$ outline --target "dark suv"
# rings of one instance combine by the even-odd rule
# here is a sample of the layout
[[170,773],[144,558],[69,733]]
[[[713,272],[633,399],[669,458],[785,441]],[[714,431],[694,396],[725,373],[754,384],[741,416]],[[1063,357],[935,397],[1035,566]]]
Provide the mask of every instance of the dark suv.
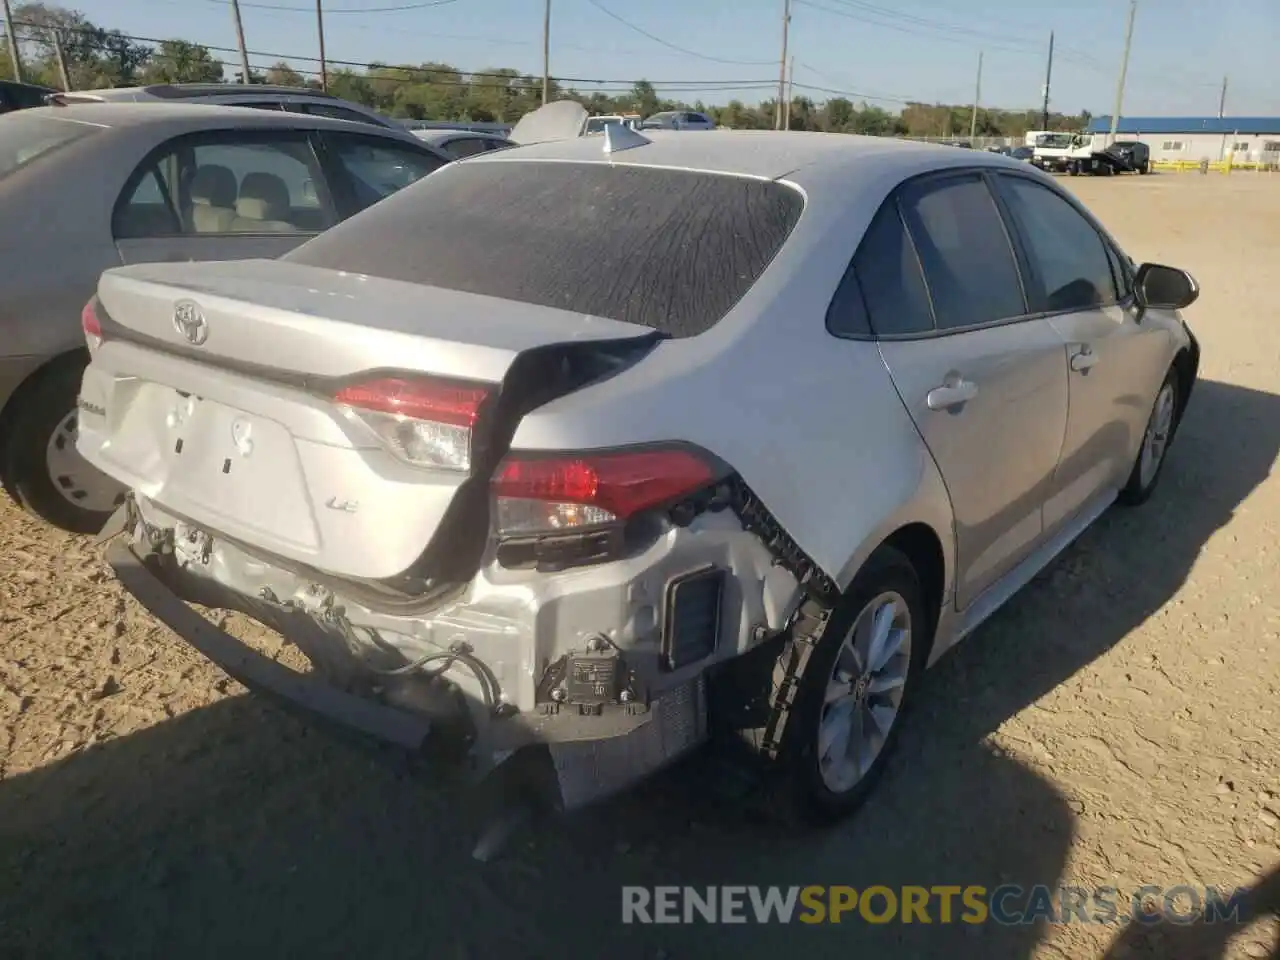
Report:
[[0,80],[0,114],[11,112],[15,110],[44,106],[46,95],[58,92],[50,88],[38,85],[5,80]]
[[1137,141],[1115,141],[1108,151],[1120,158],[1128,169],[1147,175],[1150,171],[1150,152],[1147,144]]

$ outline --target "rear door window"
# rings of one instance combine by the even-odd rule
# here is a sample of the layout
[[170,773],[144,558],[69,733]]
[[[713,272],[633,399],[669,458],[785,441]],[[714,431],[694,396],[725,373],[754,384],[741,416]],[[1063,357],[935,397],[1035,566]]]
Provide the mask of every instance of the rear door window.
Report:
[[175,139],[148,157],[128,181],[115,210],[114,231],[117,240],[173,235],[235,234],[304,234],[320,232],[336,219],[323,176],[307,135],[299,133],[270,133],[231,131]]
[[476,162],[455,165],[423,181],[391,203],[381,204],[299,248],[286,258],[307,264],[501,298],[644,325],[675,337],[695,336],[711,328],[750,289],[781,248],[803,211],[801,193],[780,183],[706,173],[596,163]]
[[900,193],[900,207],[922,266],[938,330],[970,327],[1018,317],[1027,312],[1019,271],[1004,224],[984,179],[977,173],[911,182]]

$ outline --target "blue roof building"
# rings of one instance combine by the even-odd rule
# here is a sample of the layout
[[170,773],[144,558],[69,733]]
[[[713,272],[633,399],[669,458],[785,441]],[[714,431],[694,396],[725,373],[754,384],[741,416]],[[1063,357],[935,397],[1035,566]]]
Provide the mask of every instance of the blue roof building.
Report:
[[[1194,133],[1270,135],[1280,137],[1280,117],[1135,117],[1121,116],[1117,129],[1117,134],[1189,134]],[[1111,120],[1110,116],[1093,117],[1086,132],[1093,133],[1109,133]]]
[[[1117,125],[1117,139],[1136,140],[1148,144],[1152,161],[1219,161],[1230,155],[1237,161],[1275,163],[1280,155],[1280,117],[1136,117],[1122,116]],[[1096,135],[1109,134],[1111,119],[1108,115],[1091,118],[1087,132]]]

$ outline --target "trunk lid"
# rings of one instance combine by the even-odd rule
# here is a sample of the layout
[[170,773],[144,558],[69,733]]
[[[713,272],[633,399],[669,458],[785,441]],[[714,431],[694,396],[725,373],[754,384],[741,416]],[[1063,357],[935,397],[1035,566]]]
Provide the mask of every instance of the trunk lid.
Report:
[[[107,271],[98,286],[104,339],[83,381],[79,449],[96,466],[177,514],[252,547],[335,575],[354,579],[437,578],[449,563],[422,570],[424,554],[458,558],[484,548],[488,475],[524,411],[591,378],[594,370],[646,350],[655,335],[645,327],[504,300],[276,261],[143,265]],[[395,437],[403,418],[394,410],[374,427],[363,409],[334,400],[345,387],[388,382],[424,385],[438,397],[440,386],[488,393],[483,412],[470,429],[470,468],[409,459]],[[435,539],[448,540],[447,549],[426,551]]]

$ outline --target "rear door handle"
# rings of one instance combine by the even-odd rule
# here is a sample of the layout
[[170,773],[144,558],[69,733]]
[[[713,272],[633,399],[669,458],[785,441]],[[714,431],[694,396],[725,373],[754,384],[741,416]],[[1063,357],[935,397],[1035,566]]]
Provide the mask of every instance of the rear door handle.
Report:
[[1087,348],[1085,348],[1073,355],[1070,360],[1070,366],[1072,370],[1081,373],[1086,372],[1094,366],[1098,361],[1098,355]]
[[975,398],[978,393],[978,385],[973,382],[961,379],[936,387],[929,391],[925,399],[930,410],[944,410],[967,402]]

